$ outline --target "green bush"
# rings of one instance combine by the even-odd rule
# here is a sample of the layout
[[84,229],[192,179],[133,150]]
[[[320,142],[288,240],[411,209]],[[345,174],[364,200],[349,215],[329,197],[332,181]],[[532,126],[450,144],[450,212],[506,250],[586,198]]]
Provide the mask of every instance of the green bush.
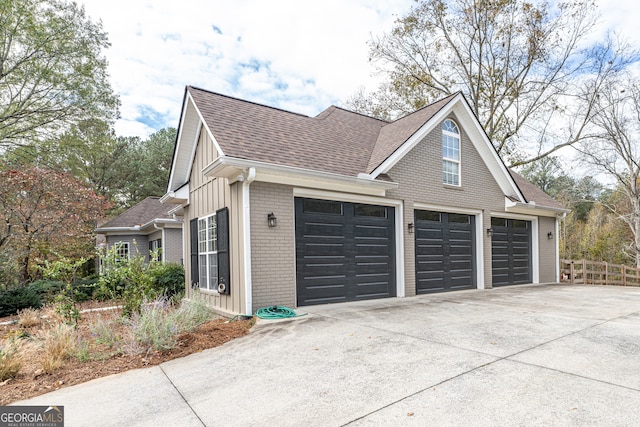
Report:
[[150,273],[153,279],[153,288],[161,295],[170,298],[183,295],[185,286],[185,275],[184,268],[182,265],[175,263],[167,263],[163,264],[157,264],[151,269]]
[[75,291],[75,297],[77,302],[82,302],[90,300],[94,298],[94,295],[98,287],[98,279],[99,279],[97,275],[93,275],[88,277],[84,278],[73,283],[74,293]]
[[42,297],[41,293],[39,293],[37,287],[29,286],[16,288],[0,292],[0,317],[8,316],[16,314],[19,310],[27,308],[41,308],[45,302]]

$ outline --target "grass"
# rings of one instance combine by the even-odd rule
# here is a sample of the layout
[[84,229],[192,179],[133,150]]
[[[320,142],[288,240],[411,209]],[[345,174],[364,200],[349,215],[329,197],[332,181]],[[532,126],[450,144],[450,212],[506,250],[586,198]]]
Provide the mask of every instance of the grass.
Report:
[[32,308],[26,308],[18,312],[18,323],[21,327],[26,328],[32,328],[40,325],[42,321],[40,317],[40,311]]
[[63,323],[59,323],[47,331],[44,337],[42,367],[45,373],[53,373],[63,365],[64,361],[74,356],[77,352],[78,334],[73,326]]
[[0,346],[0,381],[4,381],[15,377],[19,372],[22,366],[22,360],[19,351],[19,345],[16,341],[12,339],[7,344]]

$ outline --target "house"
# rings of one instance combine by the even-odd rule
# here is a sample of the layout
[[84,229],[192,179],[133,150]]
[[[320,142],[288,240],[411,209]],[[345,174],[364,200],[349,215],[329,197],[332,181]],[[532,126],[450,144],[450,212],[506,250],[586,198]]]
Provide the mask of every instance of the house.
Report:
[[127,258],[133,255],[141,255],[150,261],[151,254],[157,250],[163,262],[182,263],[182,218],[176,216],[171,213],[173,206],[160,203],[160,197],[147,197],[142,201],[96,229],[96,234],[105,236],[103,240],[108,248],[116,246],[119,255]]
[[290,307],[471,289],[482,289],[517,284],[558,281],[558,221],[568,210],[504,165],[461,92],[454,94],[393,122],[386,122],[332,106],[313,118],[191,87],[186,87],[167,193],[160,201],[177,205],[184,216],[184,252],[188,296],[195,292],[206,295],[220,312],[250,314],[262,306],[283,305]]

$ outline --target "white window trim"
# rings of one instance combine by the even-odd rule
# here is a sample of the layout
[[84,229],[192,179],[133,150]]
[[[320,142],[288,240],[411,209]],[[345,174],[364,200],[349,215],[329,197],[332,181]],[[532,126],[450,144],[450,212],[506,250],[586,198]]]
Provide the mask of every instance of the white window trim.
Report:
[[[198,218],[198,252],[199,282],[200,290],[209,292],[214,291],[217,293],[217,272],[215,278],[211,277],[211,266],[209,262],[211,254],[212,255],[217,257],[217,222],[216,213],[205,217]],[[213,219],[216,223],[215,232],[215,236],[211,236],[210,240],[207,231],[209,228],[209,221]],[[202,233],[201,225],[204,220],[205,224],[205,245],[208,250],[202,251],[201,244],[203,243],[201,239],[201,231]],[[215,250],[209,250],[209,242],[213,242],[216,241],[216,246]],[[206,273],[204,279],[200,274],[203,268],[202,260],[204,257],[204,268]],[[216,262],[216,272],[219,270]]]
[[[443,137],[444,135],[449,136],[457,139],[458,159],[451,158],[442,156],[444,162],[449,162],[457,165],[457,184],[446,182],[443,176],[443,184],[451,186],[460,187],[461,185],[461,141],[460,128],[456,122],[451,119],[445,119],[441,127]],[[444,127],[444,123],[448,121],[451,122],[455,127],[458,131],[457,133],[445,130]],[[444,175],[444,163],[443,164],[443,173]]]
[[130,259],[131,255],[130,246],[129,242],[121,241],[120,241],[113,244],[114,248],[115,248],[116,254],[118,257],[118,259],[125,259],[125,255],[121,254],[121,250],[124,249],[126,250],[126,260]]

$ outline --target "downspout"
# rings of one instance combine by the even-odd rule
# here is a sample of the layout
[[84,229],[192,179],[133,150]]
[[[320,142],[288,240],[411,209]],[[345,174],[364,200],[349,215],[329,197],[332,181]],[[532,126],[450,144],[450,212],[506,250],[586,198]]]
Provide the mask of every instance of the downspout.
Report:
[[250,167],[246,172],[242,184],[243,218],[243,233],[245,256],[244,280],[245,284],[245,315],[252,316],[252,286],[251,263],[251,245],[250,222],[250,185],[255,179],[256,175],[256,171],[254,167]]
[[555,260],[556,266],[555,271],[555,281],[560,284],[560,255],[559,251],[560,233],[560,223],[566,216],[566,212],[556,218],[555,225]]

